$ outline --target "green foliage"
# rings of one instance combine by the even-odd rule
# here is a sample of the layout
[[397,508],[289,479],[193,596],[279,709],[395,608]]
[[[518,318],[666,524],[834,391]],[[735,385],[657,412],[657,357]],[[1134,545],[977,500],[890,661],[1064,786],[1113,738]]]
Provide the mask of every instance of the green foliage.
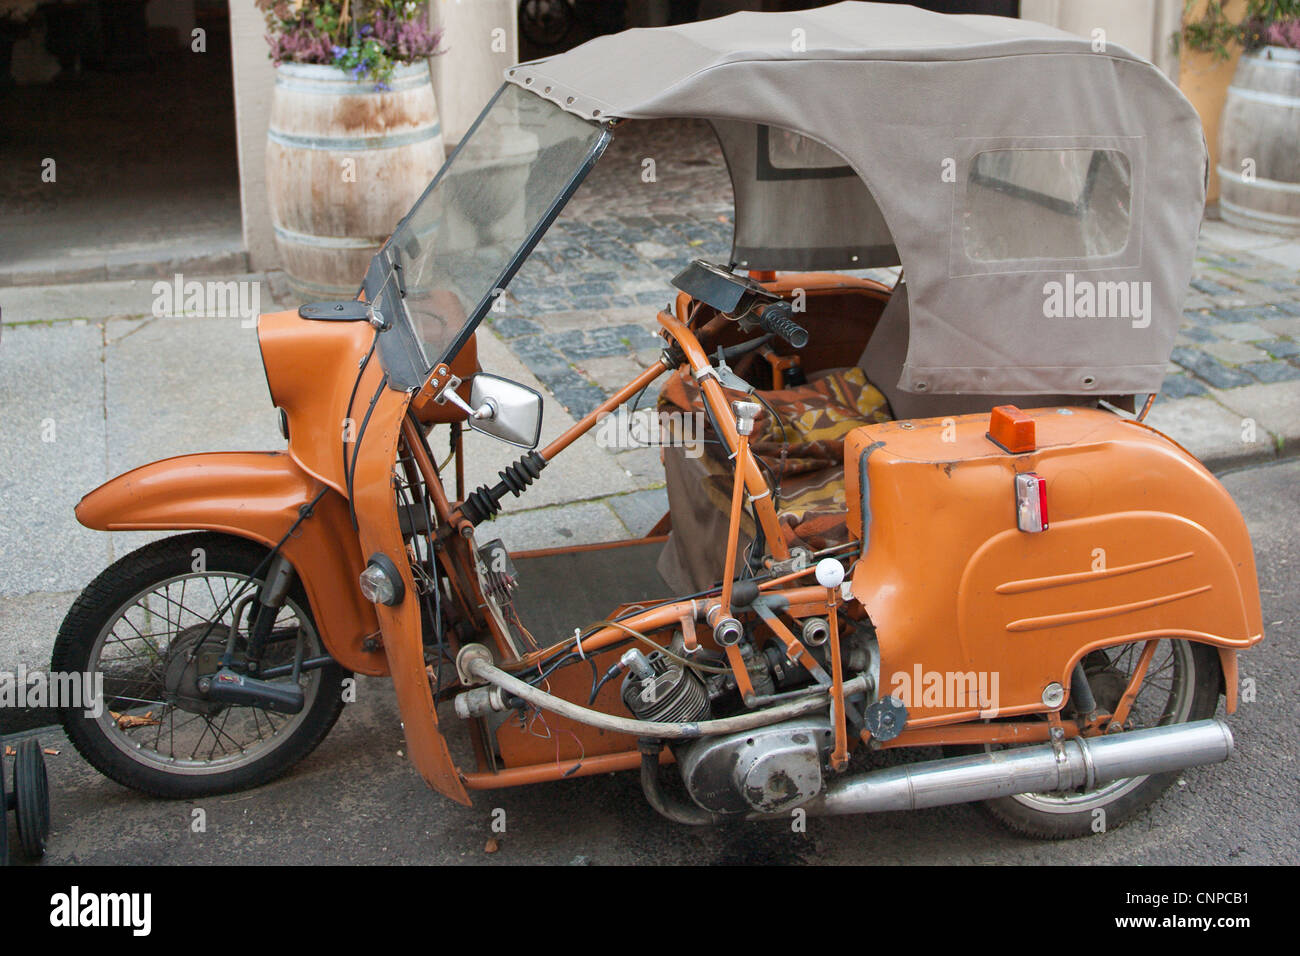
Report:
[[1293,25],[1300,20],[1300,0],[1249,0],[1245,13],[1240,22],[1234,23],[1226,16],[1221,0],[1210,0],[1201,16],[1193,20],[1188,18],[1196,0],[1187,0],[1184,11],[1184,23],[1180,31],[1172,36],[1172,48],[1177,53],[1183,47],[1193,50],[1212,53],[1216,59],[1227,61],[1231,54],[1231,45],[1237,44],[1250,51],[1268,43],[1276,43],[1289,46],[1288,38],[1294,33]]

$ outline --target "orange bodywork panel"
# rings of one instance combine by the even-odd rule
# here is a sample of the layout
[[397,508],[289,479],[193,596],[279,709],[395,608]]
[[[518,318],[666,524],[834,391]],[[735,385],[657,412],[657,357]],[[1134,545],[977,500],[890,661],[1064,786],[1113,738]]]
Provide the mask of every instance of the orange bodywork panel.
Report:
[[437,711],[425,664],[420,604],[396,510],[393,467],[410,396],[384,387],[378,395],[367,430],[359,437],[362,442],[353,480],[354,501],[362,549],[367,558],[379,552],[389,557],[400,571],[405,588],[405,599],[395,606],[375,605],[382,630],[383,649],[388,659],[411,761],[431,788],[467,806],[470,800],[439,727]]
[[[260,315],[257,335],[265,367],[273,373],[269,377],[272,403],[285,411],[289,432],[289,453],[303,470],[343,494],[347,484],[342,451],[346,442],[349,456],[382,372],[378,355],[372,355],[358,383],[358,371],[375,338],[376,330],[365,321],[341,322],[302,319],[295,310]],[[412,409],[425,424],[464,421],[465,413],[450,403],[439,405],[422,397]],[[472,336],[451,363],[453,373],[465,380],[479,370],[476,341]],[[457,391],[468,400],[471,383],[467,380]]]
[[[294,311],[261,315],[257,332],[274,404],[285,410],[289,431],[288,452],[234,452],[191,455],[152,463],[113,479],[86,496],[76,509],[79,522],[97,530],[206,530],[226,532],[274,547],[298,518],[299,508],[327,488],[311,517],[301,523],[282,549],[304,584],[323,641],[333,657],[350,670],[370,675],[392,674],[411,760],[432,788],[466,805],[470,801],[441,733],[424,661],[420,607],[395,508],[393,473],[397,444],[410,397],[384,385],[382,366],[375,355],[361,368],[376,332],[367,322],[305,321]],[[395,608],[371,605],[361,594],[357,580],[370,554],[386,553],[402,571],[407,598]],[[476,351],[469,346],[452,366],[463,376],[477,369]],[[351,468],[355,530],[346,497]],[[365,641],[378,637],[373,650],[364,650]],[[440,405],[426,420],[446,414]]]
[[[300,507],[318,493],[322,486],[282,452],[220,452],[182,456],[151,463],[116,477],[85,496],[75,509],[79,522],[89,528],[106,531],[151,530],[203,530],[221,532],[257,541],[269,548],[277,544],[298,517]],[[372,605],[361,596],[356,580],[364,565],[343,497],[328,491],[281,549],[304,585],[320,635],[331,655],[345,668],[371,676],[388,673],[383,654],[363,651],[362,641],[379,627]]]
[[[1096,408],[1030,410],[1037,437],[1037,450],[1012,455],[989,439],[987,414],[868,425],[849,433],[845,453],[849,528],[865,538],[864,555],[854,568],[851,587],[878,629],[881,694],[928,674],[997,677],[996,714],[1044,713],[1043,690],[1054,681],[1069,689],[1072,666],[1093,649],[1160,637],[1181,637],[1217,646],[1233,672],[1232,655],[1262,639],[1262,622],[1253,553],[1244,521],[1227,492],[1197,460],[1155,431]],[[1031,471],[1045,479],[1051,525],[1040,533],[1017,529],[1014,474]],[[918,727],[992,715],[974,701],[930,705],[911,696],[908,726]],[[864,532],[862,490],[866,478],[868,518]]]

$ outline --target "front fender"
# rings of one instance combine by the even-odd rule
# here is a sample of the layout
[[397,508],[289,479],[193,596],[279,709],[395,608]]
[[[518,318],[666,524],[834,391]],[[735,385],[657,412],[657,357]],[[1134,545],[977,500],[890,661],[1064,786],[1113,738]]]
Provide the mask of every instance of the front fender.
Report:
[[[207,530],[243,537],[273,548],[299,517],[299,509],[324,487],[282,452],[217,452],[176,457],[148,464],[110,480],[84,497],[75,509],[78,521],[88,528],[106,531],[151,530]],[[359,673],[378,676],[389,673],[384,653],[363,650],[363,641],[380,627],[373,606],[361,596],[356,579],[365,565],[344,497],[329,489],[281,549],[304,585],[319,632],[328,651],[342,666]]]

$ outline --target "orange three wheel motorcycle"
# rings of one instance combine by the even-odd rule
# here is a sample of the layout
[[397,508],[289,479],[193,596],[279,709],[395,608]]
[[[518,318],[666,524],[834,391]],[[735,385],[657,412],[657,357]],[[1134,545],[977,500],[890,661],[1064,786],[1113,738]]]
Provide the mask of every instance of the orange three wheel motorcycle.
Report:
[[[120,783],[162,796],[189,797],[261,784],[309,753],[339,716],[348,673],[392,677],[411,760],[432,789],[468,805],[471,791],[638,769],[648,802],[685,824],[906,809],[978,800],[1018,832],[1062,838],[1117,824],[1155,799],[1183,768],[1228,759],[1233,738],[1216,710],[1236,708],[1236,653],[1263,639],[1251,540],[1229,494],[1187,451],[1140,421],[1160,387],[1181,314],[1205,196],[1206,155],[1197,114],[1156,68],[1128,52],[1025,21],[935,14],[890,4],[844,3],[798,14],[751,14],[598,38],[563,55],[516,67],[449,160],[369,264],[357,298],[261,316],[258,333],[269,390],[288,444],[285,452],[196,454],[153,463],[113,479],[81,500],[77,519],[95,530],[183,530],[120,559],[86,588],[60,629],[53,668],[103,673],[104,715],[64,714],[66,731],[89,762]],[[677,117],[708,120],[727,160],[736,202],[732,262],[683,261],[657,317],[661,359],[540,449],[542,395],[479,368],[476,329],[623,123]],[[491,532],[492,517],[546,476],[553,459],[659,380],[659,409],[671,424],[662,452],[670,510],[647,538],[512,554]],[[465,427],[520,449],[495,482],[464,488]],[[444,735],[453,721],[467,730],[473,765],[457,764]],[[880,750],[938,746],[942,759],[882,762]],[[889,265],[905,269],[892,285],[862,275]]]

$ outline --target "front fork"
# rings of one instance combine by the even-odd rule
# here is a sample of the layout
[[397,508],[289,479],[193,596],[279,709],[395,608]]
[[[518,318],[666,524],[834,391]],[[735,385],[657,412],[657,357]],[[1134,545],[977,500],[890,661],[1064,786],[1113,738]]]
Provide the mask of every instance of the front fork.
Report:
[[[259,667],[263,650],[273,628],[275,620],[284,604],[295,577],[294,569],[282,554],[277,553],[273,559],[265,579],[256,596],[257,609],[250,631],[247,651],[249,671],[254,674]],[[296,660],[300,660],[302,649],[301,633],[299,633]],[[233,648],[228,643],[224,663],[228,664]],[[236,613],[236,628],[240,616]]]
[[[255,594],[249,594],[235,604],[224,650],[216,673],[199,678],[198,689],[210,700],[237,706],[253,706],[284,714],[298,714],[305,706],[305,696],[298,679],[304,670],[324,666],[332,659],[328,655],[304,662],[304,635],[301,627],[296,628],[293,663],[261,671],[261,657],[273,636],[274,624],[296,578],[292,564],[278,551],[271,559],[264,581]],[[250,621],[243,674],[234,668],[240,625],[247,612]],[[291,681],[279,682],[271,679],[288,675]]]

